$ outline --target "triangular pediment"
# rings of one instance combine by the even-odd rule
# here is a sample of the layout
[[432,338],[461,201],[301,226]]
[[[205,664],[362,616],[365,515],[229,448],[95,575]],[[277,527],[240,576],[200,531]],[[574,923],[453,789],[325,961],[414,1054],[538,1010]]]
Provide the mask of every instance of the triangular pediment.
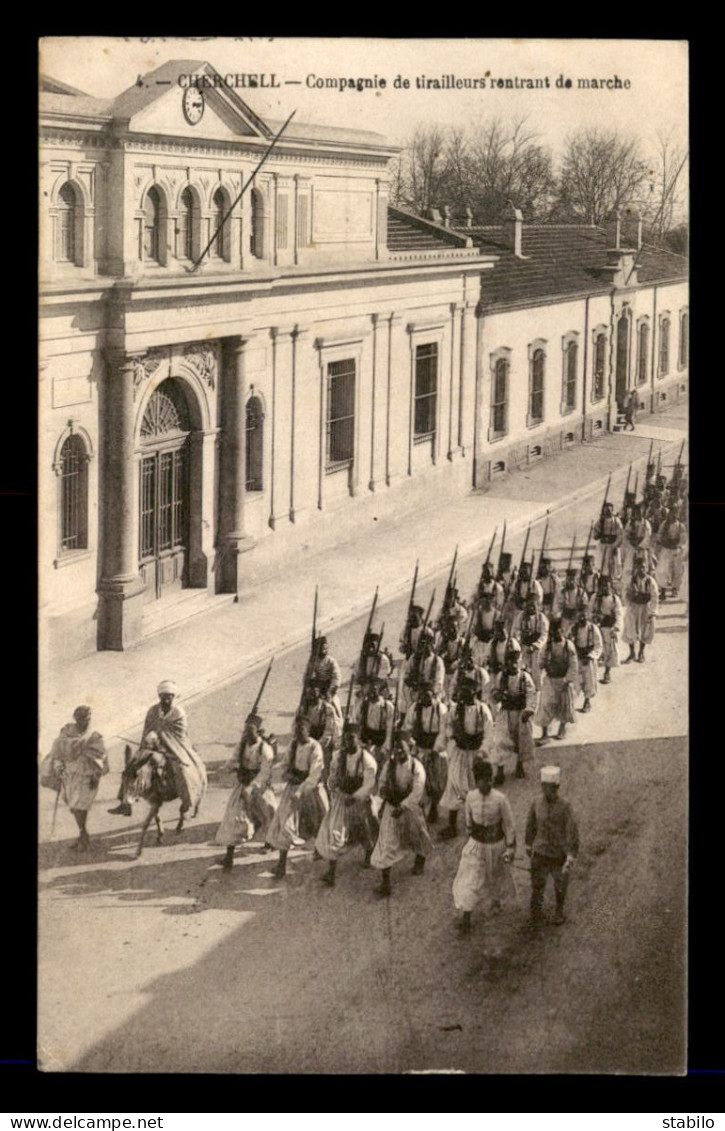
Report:
[[[239,96],[236,90],[220,82],[221,77],[212,65],[202,61],[176,60],[167,63],[146,75],[139,76],[137,82],[114,101],[113,110],[114,119],[128,123],[126,127],[130,132],[152,133],[210,140],[237,140],[241,138],[270,138],[272,133],[267,125]],[[184,112],[184,95],[189,86],[202,93],[203,111],[198,121],[191,123]],[[208,80],[210,85],[197,85],[192,79]]]

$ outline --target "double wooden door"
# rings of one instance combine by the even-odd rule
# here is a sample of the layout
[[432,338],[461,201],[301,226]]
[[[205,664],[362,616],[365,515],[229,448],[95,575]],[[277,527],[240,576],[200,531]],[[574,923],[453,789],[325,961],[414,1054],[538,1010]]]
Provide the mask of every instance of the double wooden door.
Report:
[[146,585],[146,600],[157,599],[171,591],[185,587],[188,583],[189,480],[189,442],[186,436],[181,442],[161,448],[142,457],[140,469],[140,546],[139,559],[141,576]]

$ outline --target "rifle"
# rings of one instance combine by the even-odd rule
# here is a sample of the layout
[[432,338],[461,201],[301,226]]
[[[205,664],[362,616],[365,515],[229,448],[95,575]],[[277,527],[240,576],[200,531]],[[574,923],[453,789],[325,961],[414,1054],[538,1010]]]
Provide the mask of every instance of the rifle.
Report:
[[649,483],[651,476],[650,468],[652,464],[653,438],[650,443],[650,447],[647,460],[646,482]]
[[[681,459],[685,444],[685,440],[683,439],[679,453],[676,462],[675,467],[679,468],[681,461]],[[674,474],[673,477],[674,479]]]
[[417,560],[414,575],[409,602],[406,623],[403,636],[405,647],[405,651],[407,652],[406,659],[408,658],[412,650],[410,643],[410,636],[412,629],[412,611],[414,603],[415,594],[418,575],[419,565]]
[[274,662],[274,655],[270,660],[270,661],[264,676],[258,692],[251,709],[248,715],[256,715],[258,707]]
[[634,502],[636,503],[638,490],[638,485],[639,473],[637,470],[635,477],[635,482],[633,494],[634,498]]
[[658,452],[658,456],[656,476],[659,477],[661,472],[661,447]]
[[348,695],[347,700],[344,717],[344,722],[345,724],[349,722],[352,697],[355,679],[354,678],[354,674],[352,674],[350,680]]
[[358,680],[360,681],[364,678],[365,656],[365,642],[371,630],[374,615],[378,597],[378,587],[376,586],[375,593],[364,635],[363,646],[358,664]]
[[365,632],[366,637],[370,632],[375,611],[378,597],[378,587],[376,586],[375,594],[369,616],[368,621]]
[[433,590],[421,629],[414,656],[414,669],[415,675],[414,677],[418,683],[420,679],[420,669],[422,649],[423,643],[426,638],[426,632],[436,592],[437,591]]
[[488,550],[484,564],[485,565],[489,564],[490,559],[493,548],[496,538],[497,532],[497,528],[495,528],[491,541],[489,545]]
[[504,551],[506,534],[506,521],[505,519],[503,529],[501,545],[500,546],[498,563],[497,568],[497,579],[500,574],[501,563],[501,559]]
[[453,562],[452,563],[444,596],[440,620],[442,621],[446,616],[452,600],[452,593],[455,583],[455,569],[457,560],[458,546],[456,545]]
[[602,513],[607,503],[611,483],[612,473],[610,472],[607,483],[601,509]]
[[[567,576],[572,567],[573,556],[575,547],[576,539],[576,533],[575,531],[572,541],[567,567]],[[591,528],[590,531],[591,534]]]
[[549,521],[547,517],[540,554],[538,570],[535,576],[533,572],[533,558],[532,561],[532,579],[534,576],[541,577],[541,564],[544,556],[549,526]]
[[630,463],[625,488],[622,507],[623,507],[623,511],[626,506],[629,489],[632,467],[632,463]]
[[527,531],[523,549],[522,551],[519,568],[519,574],[524,563],[526,556],[530,534],[531,527],[529,523]]
[[316,660],[317,644],[316,622],[317,618],[318,600],[318,588],[316,585],[315,592],[310,655],[308,661],[303,682],[300,701],[299,710],[301,711],[304,705],[305,694],[314,669],[314,665]]

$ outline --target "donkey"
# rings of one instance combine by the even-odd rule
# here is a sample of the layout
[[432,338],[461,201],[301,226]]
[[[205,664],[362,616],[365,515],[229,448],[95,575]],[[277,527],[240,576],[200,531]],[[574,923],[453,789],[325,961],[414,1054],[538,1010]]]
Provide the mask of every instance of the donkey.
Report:
[[[137,860],[141,856],[146,835],[151,822],[155,821],[157,830],[156,844],[162,844],[164,840],[163,828],[159,815],[163,803],[181,799],[171,759],[162,750],[146,747],[138,752],[134,760],[135,773],[134,790],[135,796],[147,802],[149,810],[143,825],[135,857]],[[183,830],[185,816],[189,809],[182,805],[175,830],[176,836]],[[127,768],[132,760],[131,747],[127,745],[125,749],[125,761]]]

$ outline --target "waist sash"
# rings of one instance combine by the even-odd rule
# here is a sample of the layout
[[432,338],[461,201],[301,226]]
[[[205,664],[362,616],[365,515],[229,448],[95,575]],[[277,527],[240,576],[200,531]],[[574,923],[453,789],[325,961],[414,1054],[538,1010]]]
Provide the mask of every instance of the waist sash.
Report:
[[504,837],[503,822],[500,820],[492,825],[482,825],[472,821],[471,837],[480,843],[487,844],[492,844],[501,841]]

